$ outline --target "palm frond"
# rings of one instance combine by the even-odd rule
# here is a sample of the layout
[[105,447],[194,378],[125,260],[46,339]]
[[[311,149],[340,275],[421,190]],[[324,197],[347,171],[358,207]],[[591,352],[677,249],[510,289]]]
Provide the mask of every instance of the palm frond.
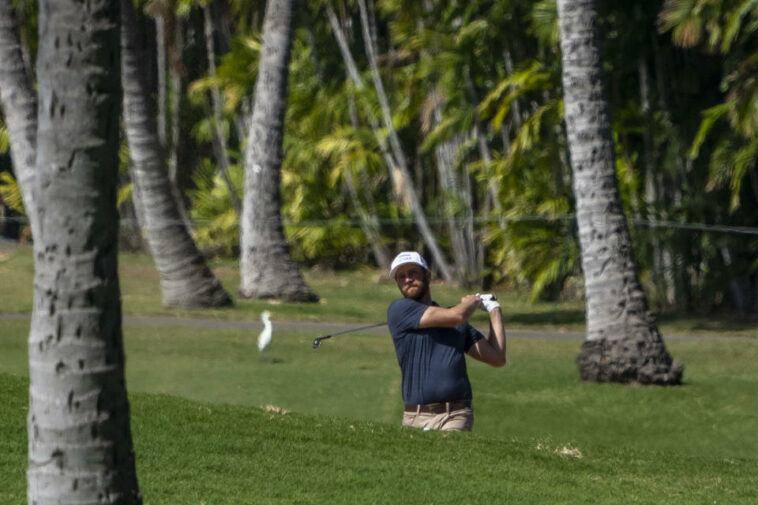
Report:
[[24,216],[25,214],[22,195],[20,189],[16,180],[10,172],[2,172],[0,175],[0,197],[7,207]]
[[9,134],[7,129],[0,118],[0,154],[6,153],[9,149],[10,145],[10,141]]

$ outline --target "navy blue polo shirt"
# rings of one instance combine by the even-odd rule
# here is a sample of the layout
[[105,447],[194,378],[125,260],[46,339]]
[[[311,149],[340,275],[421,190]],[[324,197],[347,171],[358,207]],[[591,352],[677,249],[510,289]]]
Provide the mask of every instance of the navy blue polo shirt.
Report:
[[472,399],[472,390],[467,374],[465,354],[475,342],[484,337],[480,332],[467,323],[454,328],[417,328],[421,317],[428,306],[415,300],[403,298],[395,301],[388,308],[387,319],[402,375],[402,393],[405,404],[419,404]]

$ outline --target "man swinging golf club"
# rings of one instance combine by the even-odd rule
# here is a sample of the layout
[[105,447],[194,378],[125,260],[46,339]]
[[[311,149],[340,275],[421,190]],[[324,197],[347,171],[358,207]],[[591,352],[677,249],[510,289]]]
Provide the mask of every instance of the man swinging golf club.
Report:
[[[432,300],[430,290],[431,273],[424,258],[416,252],[402,252],[396,256],[391,265],[390,277],[395,280],[403,298],[395,301],[388,307],[388,321],[402,375],[402,393],[405,405],[402,425],[434,430],[471,431],[473,426],[472,391],[467,372],[464,354],[495,367],[505,366],[506,340],[499,303],[492,296],[473,294],[464,296],[459,304],[449,308],[443,308]],[[478,308],[489,312],[490,328],[488,338],[466,322]]]

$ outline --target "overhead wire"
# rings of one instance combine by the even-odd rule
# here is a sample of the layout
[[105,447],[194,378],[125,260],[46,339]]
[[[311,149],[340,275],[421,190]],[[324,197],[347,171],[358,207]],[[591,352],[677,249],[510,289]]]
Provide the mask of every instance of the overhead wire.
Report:
[[[639,218],[628,218],[634,225],[654,228],[677,229],[717,233],[752,235],[758,235],[758,228],[754,227],[701,223],[682,222],[667,220],[651,220]],[[432,224],[459,224],[468,223],[483,224],[492,223],[547,222],[568,221],[575,220],[576,214],[566,214],[554,216],[547,216],[533,215],[525,216],[454,218],[429,218],[428,222]],[[296,227],[350,226],[357,227],[363,222],[358,218],[344,219],[320,219],[294,220],[281,218],[283,226]],[[372,222],[387,226],[410,225],[415,224],[415,220],[411,218],[378,218]],[[24,217],[6,217],[0,217],[0,223],[7,222],[22,224],[28,224],[28,219]],[[154,227],[161,227],[186,224],[181,220],[150,222]],[[136,226],[141,227],[137,220],[129,218],[120,219],[121,226]],[[206,219],[192,219],[189,224],[203,226],[212,224],[214,220]]]

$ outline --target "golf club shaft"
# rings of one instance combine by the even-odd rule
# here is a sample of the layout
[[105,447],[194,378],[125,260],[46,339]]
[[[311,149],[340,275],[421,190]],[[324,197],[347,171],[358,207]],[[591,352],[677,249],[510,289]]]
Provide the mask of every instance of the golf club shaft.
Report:
[[313,346],[315,348],[319,348],[321,341],[327,339],[340,335],[359,331],[387,325],[389,323],[385,322],[378,323],[366,326],[355,328],[350,329],[337,332],[314,339]]
[[[378,323],[366,326],[355,328],[350,329],[337,332],[314,339],[313,344],[314,349],[320,347],[322,340],[328,339],[338,335],[355,332],[372,328],[383,326],[389,324],[386,320],[385,322]],[[497,300],[497,296],[492,294],[486,294],[480,296],[485,297],[490,300]]]

